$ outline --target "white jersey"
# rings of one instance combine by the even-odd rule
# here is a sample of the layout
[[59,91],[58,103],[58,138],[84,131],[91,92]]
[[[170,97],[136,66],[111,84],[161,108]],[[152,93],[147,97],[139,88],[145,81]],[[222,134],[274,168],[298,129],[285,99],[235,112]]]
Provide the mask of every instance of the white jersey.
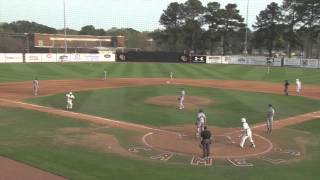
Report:
[[301,81],[296,81],[296,85],[298,91],[299,90],[301,89]]
[[248,124],[249,123],[244,122],[243,124],[243,128],[244,132],[248,135],[252,133],[250,128]]
[[67,100],[67,102],[73,103],[72,102],[75,98],[76,97],[72,94],[68,94],[70,93],[66,94]]
[[185,90],[183,90],[182,89],[180,98],[183,99],[184,99],[186,92],[185,94]]
[[203,124],[204,125],[206,120],[206,116],[203,112],[199,112],[197,115],[197,120],[198,124]]

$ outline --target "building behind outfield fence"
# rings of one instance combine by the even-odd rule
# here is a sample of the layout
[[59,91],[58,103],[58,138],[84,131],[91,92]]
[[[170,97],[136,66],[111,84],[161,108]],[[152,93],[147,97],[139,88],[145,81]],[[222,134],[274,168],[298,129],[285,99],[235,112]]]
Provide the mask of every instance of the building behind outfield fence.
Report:
[[34,53],[64,53],[65,49],[65,39],[67,44],[68,53],[96,53],[99,49],[108,48],[113,48],[124,47],[125,40],[124,36],[104,36],[82,35],[67,35],[66,37],[62,34],[52,34],[40,33],[20,34],[0,33],[0,41],[2,42],[2,46],[0,46],[0,53],[21,53],[25,52]]

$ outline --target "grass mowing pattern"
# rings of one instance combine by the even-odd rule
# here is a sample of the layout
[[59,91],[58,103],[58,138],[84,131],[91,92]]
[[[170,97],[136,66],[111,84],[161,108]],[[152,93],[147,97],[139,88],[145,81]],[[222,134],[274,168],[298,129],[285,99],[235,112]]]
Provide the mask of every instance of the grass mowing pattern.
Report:
[[267,74],[265,67],[261,66],[226,65],[191,64],[158,63],[44,63],[40,64],[0,64],[0,82],[23,81],[31,81],[36,75],[40,80],[49,79],[77,79],[102,78],[103,70],[106,69],[109,77],[164,77],[169,78],[170,71],[174,72],[174,76],[177,78],[190,78],[195,79],[199,78],[206,79],[221,79],[248,80],[259,81],[282,82],[286,79],[292,82],[297,78],[301,79],[303,84],[320,84],[320,74],[318,69],[287,68],[275,67],[271,69],[271,73]]
[[[187,124],[194,124],[197,109],[189,111],[185,110],[181,111],[174,107],[168,107],[146,104],[144,102],[147,98],[158,96],[179,96],[180,86],[173,86],[155,86],[131,87],[79,92],[75,93],[76,99],[73,111],[130,122],[155,126],[165,126]],[[236,91],[234,90],[227,90],[193,87],[185,87],[187,95],[205,97],[207,97],[215,102],[204,109],[207,115],[209,124],[224,127],[235,127],[240,126],[240,117],[246,117],[251,124],[261,122],[265,120],[265,112],[269,103],[273,104],[276,112],[275,120],[308,112],[316,111],[320,105],[320,101],[312,100],[301,97],[288,96]],[[35,98],[27,100],[29,102],[61,109],[65,107],[65,94],[58,94],[52,96]]]
[[312,144],[307,146],[307,153],[305,158],[302,162],[274,166],[270,164],[262,163],[250,168],[236,168],[215,160],[214,166],[206,168],[180,164],[162,163],[154,161],[139,160],[131,158],[121,157],[113,154],[103,153],[85,148],[70,146],[63,144],[56,144],[52,138],[57,132],[59,128],[73,127],[86,128],[91,127],[90,123],[75,120],[65,119],[39,112],[17,109],[0,108],[0,155],[6,156],[29,164],[51,172],[67,177],[71,179],[85,180],[117,179],[122,180],[129,179],[133,180],[150,179],[156,180],[165,179],[171,180],[182,179],[190,180],[199,178],[204,180],[215,179],[226,179],[235,180],[243,178],[250,180],[288,179],[293,180],[311,180],[320,175],[318,168],[320,161],[319,153],[320,145],[319,139],[320,135],[318,130],[320,127],[320,121],[312,121],[291,128],[307,131],[312,134],[306,135],[311,138],[315,136],[317,141]]

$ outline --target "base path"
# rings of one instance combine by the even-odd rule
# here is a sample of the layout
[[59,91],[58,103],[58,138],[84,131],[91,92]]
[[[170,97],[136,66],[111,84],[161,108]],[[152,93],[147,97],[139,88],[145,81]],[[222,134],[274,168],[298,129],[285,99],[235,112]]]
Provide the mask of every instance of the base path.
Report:
[[[194,137],[194,127],[190,127],[179,129],[162,128],[160,129],[137,124],[124,122],[85,114],[72,112],[20,102],[21,100],[32,97],[32,82],[20,82],[18,83],[4,83],[0,84],[0,106],[25,108],[58,115],[61,116],[91,121],[98,124],[107,124],[111,126],[116,126],[122,128],[144,132],[145,136],[142,137],[143,142],[148,146],[159,150],[192,155],[199,155],[201,152],[198,146],[200,141]],[[109,79],[106,81],[89,79],[85,80],[48,80],[40,81],[40,88],[39,92],[40,96],[45,96],[60,93],[65,93],[71,91],[78,91],[109,88],[115,88],[131,86],[162,85],[170,86],[173,85],[204,87],[239,90],[243,91],[260,92],[278,94],[283,94],[283,87],[282,83],[269,83],[250,81],[216,80],[194,79],[175,79],[169,84],[166,83],[168,79],[164,78],[119,78],[115,79]],[[240,129],[225,129],[212,127],[215,133],[216,141],[211,153],[216,157],[221,158],[257,156],[268,152],[273,148],[272,144],[267,138],[263,137],[261,130],[265,128],[263,124],[257,124],[252,128],[256,129],[254,137],[256,139],[257,149],[245,148],[243,151],[238,148]],[[320,112],[315,112],[288,118],[275,122],[275,128],[281,128],[290,125],[318,118],[320,117]],[[320,87],[312,85],[304,85],[302,96],[315,99],[320,99]],[[295,95],[294,86],[289,91],[290,95]],[[4,163],[0,164],[14,163],[9,160]],[[29,169],[22,164],[21,168]],[[10,173],[6,176],[0,172],[4,177],[9,177]],[[51,179],[48,177],[39,179]],[[38,179],[36,178],[25,178],[28,179]]]

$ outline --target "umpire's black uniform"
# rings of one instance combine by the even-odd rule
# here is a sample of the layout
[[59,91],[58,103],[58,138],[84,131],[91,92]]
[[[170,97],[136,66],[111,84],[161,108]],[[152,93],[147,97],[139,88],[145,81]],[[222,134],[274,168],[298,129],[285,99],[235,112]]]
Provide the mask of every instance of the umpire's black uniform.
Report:
[[202,140],[201,141],[203,152],[203,158],[205,158],[209,157],[210,153],[211,136],[211,132],[208,130],[207,129],[206,125],[204,128],[204,131],[201,132],[201,136]]

